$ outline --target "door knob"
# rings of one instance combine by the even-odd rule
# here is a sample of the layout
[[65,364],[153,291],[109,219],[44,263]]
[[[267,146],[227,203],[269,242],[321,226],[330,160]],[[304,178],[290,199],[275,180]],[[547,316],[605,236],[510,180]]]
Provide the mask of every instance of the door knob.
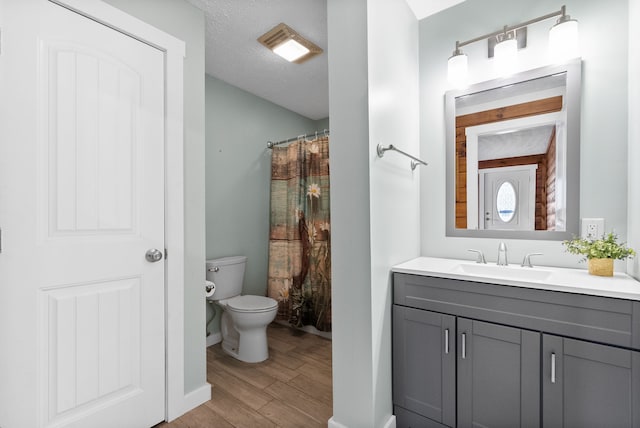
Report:
[[148,249],[145,255],[146,260],[151,263],[160,261],[161,260],[163,256],[162,252],[157,249]]

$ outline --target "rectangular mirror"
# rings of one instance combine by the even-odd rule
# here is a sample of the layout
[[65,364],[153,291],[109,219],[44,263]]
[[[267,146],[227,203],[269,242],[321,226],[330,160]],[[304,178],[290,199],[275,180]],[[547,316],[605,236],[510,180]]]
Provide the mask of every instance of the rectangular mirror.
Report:
[[581,61],[577,59],[565,64],[550,66],[519,73],[510,77],[475,84],[463,90],[448,91],[445,96],[447,172],[447,197],[446,222],[447,236],[522,239],[564,240],[578,234],[579,220],[579,197]]

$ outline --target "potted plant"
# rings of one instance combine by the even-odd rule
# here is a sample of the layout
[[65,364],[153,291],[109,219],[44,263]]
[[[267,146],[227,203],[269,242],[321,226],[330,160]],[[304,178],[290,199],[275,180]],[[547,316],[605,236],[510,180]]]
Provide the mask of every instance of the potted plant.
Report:
[[617,243],[617,235],[610,233],[598,239],[575,238],[571,240],[563,241],[567,252],[573,254],[582,255],[588,262],[589,273],[593,275],[604,276],[613,276],[613,260],[622,260],[632,257],[636,254],[634,250],[627,247],[625,243]]

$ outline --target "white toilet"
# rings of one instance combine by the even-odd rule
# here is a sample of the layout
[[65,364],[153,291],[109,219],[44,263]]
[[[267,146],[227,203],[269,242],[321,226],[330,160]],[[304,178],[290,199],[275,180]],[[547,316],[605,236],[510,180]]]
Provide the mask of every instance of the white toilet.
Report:
[[266,329],[267,325],[274,320],[278,309],[277,301],[268,297],[249,295],[241,295],[247,256],[232,256],[216,259],[206,260],[206,279],[215,283],[215,292],[209,299],[219,305],[223,310],[221,319],[222,347],[224,351],[235,358],[245,362],[256,363],[269,359]]

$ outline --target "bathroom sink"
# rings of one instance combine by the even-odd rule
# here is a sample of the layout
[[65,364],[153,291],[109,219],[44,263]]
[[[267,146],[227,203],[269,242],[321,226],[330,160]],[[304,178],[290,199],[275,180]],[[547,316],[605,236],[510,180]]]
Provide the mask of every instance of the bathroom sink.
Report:
[[588,274],[585,268],[580,269],[549,266],[523,267],[518,263],[507,266],[498,266],[495,262],[487,264],[476,263],[470,260],[430,257],[423,256],[412,259],[392,267],[393,272],[475,282],[489,283],[494,284],[573,293],[633,300],[640,302],[640,282],[634,278],[620,272],[615,272],[613,277],[602,277]]
[[516,266],[502,266],[487,264],[473,264],[461,263],[452,268],[452,273],[462,273],[470,275],[492,278],[497,278],[510,279],[524,281],[545,281],[552,275],[552,271],[542,269]]

